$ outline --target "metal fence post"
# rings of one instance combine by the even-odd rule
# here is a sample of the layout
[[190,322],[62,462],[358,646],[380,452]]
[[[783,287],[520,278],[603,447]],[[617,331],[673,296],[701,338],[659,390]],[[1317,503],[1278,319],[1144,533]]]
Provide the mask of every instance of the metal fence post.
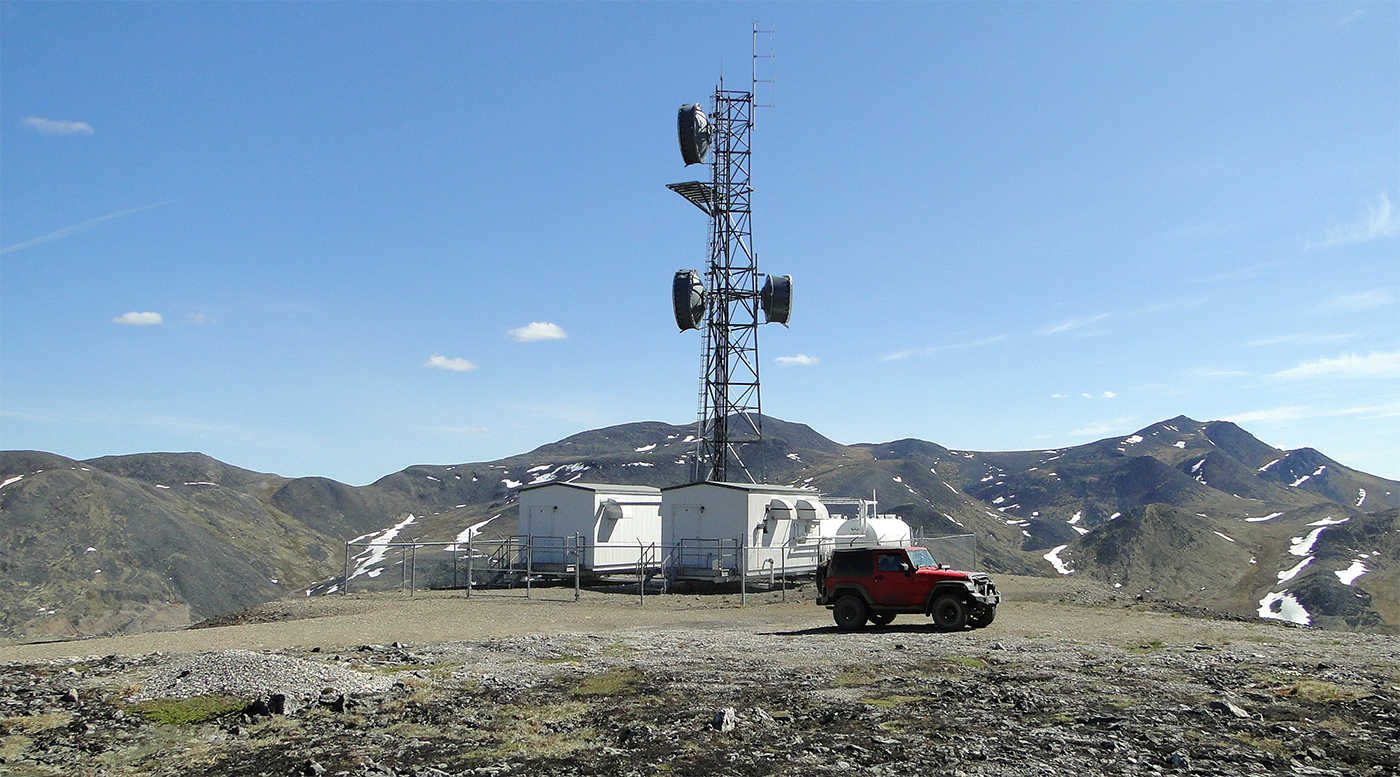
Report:
[[534,537],[531,535],[527,535],[524,548],[526,553],[526,599],[531,598],[531,585]]
[[417,545],[415,544],[410,548],[409,559],[410,568],[409,571],[409,588],[411,598],[415,595],[416,589],[416,553]]
[[741,607],[746,605],[747,583],[747,548],[746,541],[747,537],[741,537],[738,544],[739,550],[739,568],[741,588]]
[[575,562],[574,591],[574,600],[579,602],[581,595],[580,590],[582,561],[584,556],[584,541],[581,533],[576,533],[574,537],[574,558]]
[[473,546],[472,539],[469,535],[467,542],[467,558],[466,581],[466,598],[470,599],[472,595],[473,581],[473,573],[472,569],[473,563]]

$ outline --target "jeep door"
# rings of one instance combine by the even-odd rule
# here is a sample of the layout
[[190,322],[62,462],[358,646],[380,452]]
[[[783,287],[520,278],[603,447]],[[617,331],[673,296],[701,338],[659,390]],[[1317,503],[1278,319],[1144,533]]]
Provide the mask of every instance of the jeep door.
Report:
[[903,606],[922,603],[916,596],[913,567],[902,549],[880,550],[875,553],[875,571],[870,586],[870,592],[877,605],[892,606]]

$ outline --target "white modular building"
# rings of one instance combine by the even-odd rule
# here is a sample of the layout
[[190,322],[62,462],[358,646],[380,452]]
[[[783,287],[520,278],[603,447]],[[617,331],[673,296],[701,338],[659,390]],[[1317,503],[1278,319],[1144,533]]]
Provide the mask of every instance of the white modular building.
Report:
[[523,487],[519,492],[519,533],[528,544],[531,562],[536,569],[568,568],[579,557],[583,572],[601,574],[636,571],[641,559],[655,557],[662,541],[661,490],[650,486],[569,482]]
[[662,564],[669,579],[731,579],[745,573],[748,577],[799,574],[816,571],[821,545],[821,525],[830,518],[817,490],[769,484],[702,482],[662,488],[661,510],[664,554]]

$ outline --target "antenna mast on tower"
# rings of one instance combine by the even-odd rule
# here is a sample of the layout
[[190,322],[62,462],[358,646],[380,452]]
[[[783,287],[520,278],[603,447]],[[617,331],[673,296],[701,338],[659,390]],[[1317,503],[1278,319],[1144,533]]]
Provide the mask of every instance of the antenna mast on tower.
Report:
[[707,184],[697,181],[667,185],[710,216],[708,266],[702,283],[696,270],[677,271],[673,284],[673,300],[677,323],[682,331],[705,325],[695,481],[755,480],[739,454],[738,446],[761,442],[761,411],[757,332],[761,308],[767,322],[787,323],[791,302],[791,276],[760,276],[752,243],[751,162],[758,60],[773,57],[756,53],[757,35],[772,33],[753,24],[755,48],[750,91],[725,90],[722,77],[713,94],[708,117],[697,103],[681,106],[677,127],[685,164],[700,164],[710,152],[711,181]]

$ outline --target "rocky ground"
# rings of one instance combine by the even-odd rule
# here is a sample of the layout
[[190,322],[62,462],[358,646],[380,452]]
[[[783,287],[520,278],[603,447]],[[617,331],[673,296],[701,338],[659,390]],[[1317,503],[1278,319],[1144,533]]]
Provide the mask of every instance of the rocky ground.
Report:
[[[110,640],[0,647],[0,774],[11,775],[560,775],[1101,775],[1202,774],[1400,775],[1400,639],[1168,613],[1090,585],[1022,578],[1002,581],[1008,599],[990,628],[954,634],[934,633],[925,619],[903,616],[889,627],[842,634],[806,589],[755,596],[742,608],[733,594],[659,597],[645,604],[624,593],[587,592],[580,603],[556,592],[531,600],[451,596],[341,598],[273,604],[203,630],[166,633],[163,652],[145,651],[150,642]],[[434,627],[446,619],[459,625],[446,639]],[[394,632],[404,639],[373,641]]]

